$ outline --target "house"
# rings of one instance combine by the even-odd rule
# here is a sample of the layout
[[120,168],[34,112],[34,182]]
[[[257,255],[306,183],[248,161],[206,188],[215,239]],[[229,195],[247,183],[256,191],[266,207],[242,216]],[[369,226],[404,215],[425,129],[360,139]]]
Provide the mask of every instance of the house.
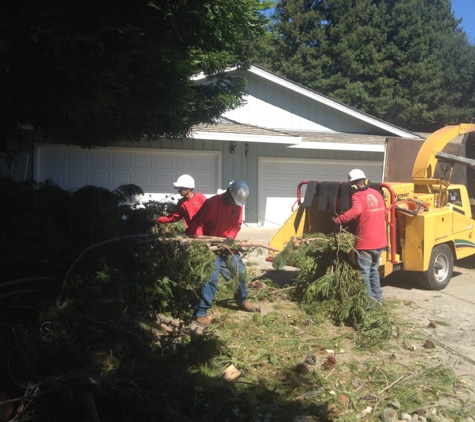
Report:
[[196,125],[190,138],[179,140],[162,139],[154,142],[143,140],[137,143],[89,150],[62,145],[33,142],[30,161],[32,177],[39,182],[51,179],[64,189],[73,189],[89,184],[105,187],[112,190],[125,183],[135,183],[146,192],[145,201],[149,198],[159,200],[174,192],[172,183],[180,174],[190,174],[196,179],[197,190],[209,196],[224,188],[232,179],[243,179],[249,184],[250,192],[245,211],[245,224],[270,226],[280,226],[291,213],[291,208],[296,198],[296,187],[301,180],[346,180],[349,170],[356,167],[362,169],[373,182],[382,180],[386,138],[422,138],[418,135],[359,111],[256,66],[246,71],[233,70],[233,76],[246,78],[248,94],[244,105],[223,115],[215,125]]

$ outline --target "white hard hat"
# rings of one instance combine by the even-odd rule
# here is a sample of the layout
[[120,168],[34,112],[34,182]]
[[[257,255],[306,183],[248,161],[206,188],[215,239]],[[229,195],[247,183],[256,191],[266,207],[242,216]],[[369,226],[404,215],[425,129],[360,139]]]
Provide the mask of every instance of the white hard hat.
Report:
[[363,171],[359,169],[354,169],[349,172],[348,177],[349,182],[352,182],[358,180],[366,179],[366,177]]
[[186,175],[181,175],[173,184],[175,188],[180,188],[194,189],[195,187],[195,182],[193,178],[189,175],[185,174]]
[[233,198],[236,205],[240,205],[241,206],[245,205],[246,200],[249,194],[249,188],[247,184],[243,181],[241,180],[234,180],[230,182],[229,188],[228,188]]

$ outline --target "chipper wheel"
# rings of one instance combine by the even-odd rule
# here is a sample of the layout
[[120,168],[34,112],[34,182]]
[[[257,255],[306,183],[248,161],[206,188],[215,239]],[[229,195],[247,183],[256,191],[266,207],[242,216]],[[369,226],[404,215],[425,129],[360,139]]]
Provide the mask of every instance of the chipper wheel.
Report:
[[432,251],[428,270],[422,273],[422,277],[421,280],[423,287],[433,290],[442,290],[447,286],[451,279],[453,270],[454,260],[452,252],[449,246],[445,244],[434,246]]

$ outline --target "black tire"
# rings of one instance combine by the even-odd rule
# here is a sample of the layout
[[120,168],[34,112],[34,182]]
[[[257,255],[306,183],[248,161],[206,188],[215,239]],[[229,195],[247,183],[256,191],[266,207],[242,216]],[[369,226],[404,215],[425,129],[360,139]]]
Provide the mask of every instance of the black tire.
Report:
[[428,270],[422,273],[422,283],[424,287],[433,290],[442,290],[448,285],[451,279],[453,271],[454,259],[452,252],[449,246],[445,244],[441,244],[434,247],[431,254]]

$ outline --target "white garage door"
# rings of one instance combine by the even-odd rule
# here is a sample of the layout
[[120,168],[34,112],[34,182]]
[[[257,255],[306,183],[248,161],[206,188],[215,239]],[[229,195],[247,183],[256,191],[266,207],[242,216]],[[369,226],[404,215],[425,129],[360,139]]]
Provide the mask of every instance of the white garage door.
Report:
[[210,195],[216,193],[221,179],[221,152],[215,151],[185,151],[136,148],[104,148],[88,150],[63,145],[39,144],[35,147],[35,157],[34,172],[36,181],[41,182],[50,179],[62,188],[67,190],[74,189],[87,185],[92,185],[113,190],[123,184],[135,184],[142,188],[146,194],[145,199],[150,195],[152,199],[159,200],[166,194],[177,193],[173,188],[173,182],[182,174],[189,174],[195,179],[197,191]]
[[[258,187],[259,191],[258,204],[259,216],[265,216],[258,221],[266,227],[277,227],[283,224],[292,213],[291,208],[297,198],[297,186],[302,180],[325,181],[347,181],[348,172],[355,167],[363,170],[368,178],[373,182],[380,182],[382,178],[382,163],[368,161],[364,162],[344,161],[329,161],[310,159],[292,159],[259,157],[258,167]],[[302,198],[305,194],[305,187],[302,187]]]

